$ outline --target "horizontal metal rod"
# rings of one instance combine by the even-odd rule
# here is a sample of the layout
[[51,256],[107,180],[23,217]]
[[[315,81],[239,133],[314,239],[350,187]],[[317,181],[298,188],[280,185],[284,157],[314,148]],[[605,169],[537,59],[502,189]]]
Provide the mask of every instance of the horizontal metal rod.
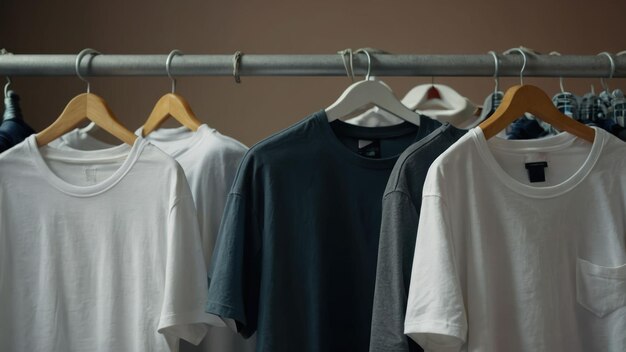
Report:
[[[490,55],[418,55],[372,54],[372,74],[378,76],[494,76],[494,58]],[[346,72],[340,55],[270,55],[244,54],[240,62],[240,76],[345,76]],[[561,56],[539,55],[529,55],[524,77],[608,77],[611,71],[610,60],[606,56],[588,55],[565,55]],[[99,55],[84,57],[81,63],[81,73],[90,76],[166,76],[165,63],[167,55]],[[76,55],[0,55],[0,76],[75,76],[75,63]],[[184,55],[174,57],[171,64],[171,73],[175,76],[229,76],[233,74],[233,55]],[[518,53],[509,55],[499,55],[499,77],[519,76],[523,60]],[[367,72],[367,58],[361,54],[354,56],[355,74],[362,76]],[[626,77],[626,55],[618,57],[613,56],[616,65],[613,77]]]

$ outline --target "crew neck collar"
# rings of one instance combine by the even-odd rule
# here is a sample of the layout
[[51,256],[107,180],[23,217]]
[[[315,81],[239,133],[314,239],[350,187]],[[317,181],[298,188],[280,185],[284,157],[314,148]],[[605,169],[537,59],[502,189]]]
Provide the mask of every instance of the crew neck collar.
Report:
[[563,132],[556,135],[538,139],[522,140],[508,140],[495,137],[487,141],[481,128],[476,127],[469,132],[482,158],[498,179],[505,185],[518,193],[534,198],[550,198],[559,196],[573,189],[584,180],[598,160],[606,140],[606,132],[593,126],[596,133],[591,148],[584,161],[576,171],[561,183],[550,186],[541,187],[528,185],[514,178],[505,171],[494,156],[492,149],[515,153],[542,152],[548,152],[566,149],[577,141],[577,137],[567,132]]
[[424,116],[420,116],[420,127],[416,126],[408,122],[404,122],[398,125],[379,127],[368,127],[353,125],[340,120],[333,121],[333,127],[328,120],[325,110],[321,110],[313,116],[313,120],[320,128],[326,137],[323,143],[331,149],[333,153],[342,157],[352,162],[368,168],[393,168],[401,153],[393,156],[377,159],[362,156],[354,152],[342,143],[335,133],[334,129],[341,133],[366,139],[371,138],[387,138],[397,136],[414,131],[416,136],[409,146],[420,140],[431,132],[436,129],[435,122]]
[[[35,135],[32,135],[27,138],[26,143],[35,165],[43,175],[44,179],[54,187],[67,194],[78,197],[89,197],[98,195],[105,192],[117,184],[130,170],[137,160],[147,142],[144,138],[138,137],[132,146],[125,144],[114,146],[110,148],[86,151],[73,149],[58,149],[51,146],[38,147]],[[61,178],[50,169],[45,159],[56,160],[61,160],[70,163],[83,163],[94,164],[103,163],[114,160],[124,159],[120,167],[106,179],[96,184],[85,186],[72,184]]]
[[[161,143],[166,144],[186,140],[186,143],[182,147],[167,151],[169,155],[175,158],[179,157],[195,147],[202,139],[202,137],[216,131],[210,128],[205,124],[201,124],[195,132],[184,126],[173,128],[159,128],[143,138],[154,143],[158,147]],[[142,136],[143,132],[143,127],[141,127],[135,132],[137,136]]]

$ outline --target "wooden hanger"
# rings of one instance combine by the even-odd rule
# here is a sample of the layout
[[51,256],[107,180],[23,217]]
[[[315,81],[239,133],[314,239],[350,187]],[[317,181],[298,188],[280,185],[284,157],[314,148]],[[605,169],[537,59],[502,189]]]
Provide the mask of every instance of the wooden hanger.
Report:
[[176,81],[170,73],[170,65],[173,58],[176,54],[180,54],[179,50],[173,50],[168,56],[166,60],[166,71],[172,82],[172,93],[165,94],[158,100],[148,118],[144,124],[142,130],[143,136],[147,136],[152,132],[157,129],[170,117],[172,117],[184,126],[195,132],[203,124],[195,115],[185,98],[175,93]]
[[561,113],[553,104],[550,98],[538,87],[531,85],[516,85],[507,90],[500,105],[493,114],[479,125],[486,139],[490,139],[508,126],[525,113],[529,112],[541,120],[548,123],[558,130],[568,132],[578,137],[593,143],[595,136],[595,130]]
[[[411,110],[402,104],[387,85],[381,81],[374,80],[370,80],[371,64],[371,57],[367,50],[361,50],[367,55],[368,61],[368,71],[365,80],[354,83],[348,87],[336,101],[325,110],[329,122],[338,119],[353,113],[370,107],[374,105],[404,120],[419,126],[420,122],[420,115]],[[350,58],[353,57],[350,50]],[[344,65],[347,67],[344,60]]]
[[48,127],[36,135],[36,141],[39,146],[43,146],[56,139],[75,128],[83,121],[87,119],[93,122],[104,130],[126,143],[132,145],[138,137],[122,125],[114,115],[106,103],[104,99],[90,92],[90,86],[88,81],[79,73],[79,66],[81,58],[87,54],[100,54],[96,51],[91,49],[85,49],[77,56],[76,63],[76,72],[79,78],[88,83],[87,93],[79,94],[70,101],[57,119]]
[[167,93],[158,100],[148,118],[143,126],[143,136],[145,136],[157,129],[170,117],[172,117],[186,127],[193,131],[196,131],[202,123],[195,115],[186,100],[180,95],[173,93]]

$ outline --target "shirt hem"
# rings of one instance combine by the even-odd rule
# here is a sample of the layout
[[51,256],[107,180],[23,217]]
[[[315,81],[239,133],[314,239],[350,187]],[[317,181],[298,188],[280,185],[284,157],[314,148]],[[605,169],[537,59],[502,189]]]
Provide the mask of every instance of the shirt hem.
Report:
[[208,301],[205,307],[205,311],[210,314],[220,317],[222,325],[218,326],[223,326],[225,325],[233,328],[232,324],[228,324],[226,321],[230,319],[240,323],[243,325],[247,325],[245,314],[241,311],[231,306],[219,303],[220,302]]
[[[214,325],[220,319],[204,312],[195,311],[186,313],[168,315],[161,318],[158,325],[157,332],[161,334],[171,336],[179,339],[183,339],[197,346],[204,338],[209,329],[209,325]],[[222,327],[224,325],[216,325]]]
[[[465,343],[467,331],[465,327],[455,324],[451,324],[446,322],[429,320],[424,321],[410,322],[405,323],[404,333],[425,349],[436,347],[448,348],[449,347],[460,346]],[[458,340],[459,343],[455,344],[438,344],[434,345],[429,336],[432,334],[443,335],[443,336]]]

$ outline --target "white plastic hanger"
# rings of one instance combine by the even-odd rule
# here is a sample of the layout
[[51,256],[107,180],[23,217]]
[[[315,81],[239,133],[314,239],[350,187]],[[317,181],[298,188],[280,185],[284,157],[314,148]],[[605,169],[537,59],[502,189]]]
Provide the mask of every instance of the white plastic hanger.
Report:
[[[603,55],[607,56],[609,60],[610,64],[610,68],[611,70],[608,79],[610,80],[613,78],[616,68],[615,62],[611,54],[607,52],[602,52],[598,54],[598,56]],[[604,90],[607,94],[611,93],[607,82],[606,82],[604,76],[599,79],[601,80],[601,84]]]
[[[354,83],[346,89],[336,102],[325,109],[326,114],[329,122],[333,121],[370,107],[374,105],[404,120],[419,126],[420,115],[409,109],[398,100],[388,86],[380,81],[370,80],[371,68],[371,56],[367,50],[361,50],[366,54],[368,61],[368,70],[365,80]],[[352,50],[347,50],[339,53],[341,53],[343,58],[347,52],[350,58],[350,64],[352,67]],[[344,65],[347,67],[344,59]]]
[[84,127],[80,128],[78,128],[79,134],[87,134],[91,135],[100,130],[102,129],[99,126],[93,122],[90,122],[89,124]]
[[[366,111],[350,119],[345,121],[350,124],[366,127],[381,127],[392,126],[400,124],[404,122],[404,120],[376,106],[374,106]],[[370,76],[369,80],[377,80],[376,76]],[[386,83],[382,81],[379,82],[386,85]]]
[[480,108],[475,104],[448,86],[432,82],[431,84],[425,84],[419,85],[411,89],[402,99],[402,103],[407,107],[429,117],[442,122],[447,122],[458,128],[468,128],[472,127],[478,123]]

